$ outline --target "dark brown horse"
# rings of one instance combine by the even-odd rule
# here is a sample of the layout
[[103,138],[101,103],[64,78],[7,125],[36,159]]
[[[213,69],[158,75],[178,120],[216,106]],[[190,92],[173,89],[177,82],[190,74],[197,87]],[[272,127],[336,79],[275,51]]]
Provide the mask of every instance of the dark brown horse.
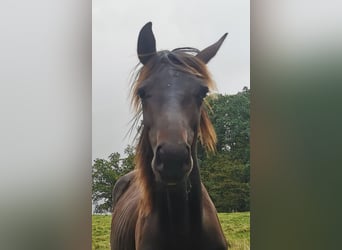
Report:
[[111,230],[111,250],[227,250],[227,243],[217,216],[216,210],[204,186],[201,182],[196,152],[198,138],[207,150],[215,150],[216,135],[207,113],[207,107],[203,98],[215,87],[205,64],[217,53],[227,34],[216,43],[201,51],[190,48],[182,48],[171,51],[161,51],[157,52],[151,23],[147,23],[140,32],[138,40],[138,56],[142,65],[132,86],[132,104],[138,115],[143,114],[143,124],[139,134],[139,141],[136,149],[135,170],[119,179],[113,190],[113,208]]

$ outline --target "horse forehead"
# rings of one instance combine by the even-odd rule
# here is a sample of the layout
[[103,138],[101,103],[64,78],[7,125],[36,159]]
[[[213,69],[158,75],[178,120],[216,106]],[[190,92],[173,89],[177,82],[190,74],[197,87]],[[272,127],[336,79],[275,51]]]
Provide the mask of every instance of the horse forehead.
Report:
[[185,79],[185,75],[184,73],[169,66],[164,66],[166,67],[161,67],[160,70],[157,71],[152,78],[152,81],[157,82],[175,82],[183,79],[184,77]]
[[159,89],[167,89],[168,91],[177,90],[181,90],[185,91],[190,90],[196,86],[196,84],[199,84],[199,81],[196,80],[194,76],[193,76],[189,73],[180,71],[171,67],[165,67],[155,74],[155,75],[151,80],[151,84],[155,87]]

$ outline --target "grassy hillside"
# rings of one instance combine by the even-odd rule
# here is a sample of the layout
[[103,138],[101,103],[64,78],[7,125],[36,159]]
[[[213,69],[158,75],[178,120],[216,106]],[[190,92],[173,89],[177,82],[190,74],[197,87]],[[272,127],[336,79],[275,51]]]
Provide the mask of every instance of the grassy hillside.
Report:
[[[225,234],[229,241],[230,247],[229,249],[234,250],[250,250],[250,212],[245,212],[243,213],[219,213],[218,215],[222,225],[223,230]],[[109,240],[110,232],[110,226],[111,216],[105,215],[92,215],[92,250],[109,250],[110,248]]]

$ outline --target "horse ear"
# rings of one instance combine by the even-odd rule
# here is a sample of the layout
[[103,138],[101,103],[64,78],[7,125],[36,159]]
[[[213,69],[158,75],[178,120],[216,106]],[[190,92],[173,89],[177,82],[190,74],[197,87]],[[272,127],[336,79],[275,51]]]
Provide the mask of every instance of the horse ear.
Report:
[[210,46],[199,52],[196,56],[197,57],[203,61],[203,62],[207,64],[216,54],[228,34],[229,33],[225,33],[218,41]]
[[140,62],[144,65],[146,64],[151,57],[156,54],[156,43],[154,35],[152,31],[152,22],[147,22],[140,31],[138,38],[138,42],[137,51]]

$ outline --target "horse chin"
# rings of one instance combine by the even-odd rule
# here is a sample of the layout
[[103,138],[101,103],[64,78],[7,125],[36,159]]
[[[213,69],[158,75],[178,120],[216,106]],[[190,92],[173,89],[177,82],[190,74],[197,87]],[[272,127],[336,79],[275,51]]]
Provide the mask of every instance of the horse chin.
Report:
[[188,176],[187,175],[180,179],[163,179],[159,174],[155,174],[155,179],[157,186],[163,190],[167,190],[172,191],[180,190],[186,188],[186,184],[188,179]]

